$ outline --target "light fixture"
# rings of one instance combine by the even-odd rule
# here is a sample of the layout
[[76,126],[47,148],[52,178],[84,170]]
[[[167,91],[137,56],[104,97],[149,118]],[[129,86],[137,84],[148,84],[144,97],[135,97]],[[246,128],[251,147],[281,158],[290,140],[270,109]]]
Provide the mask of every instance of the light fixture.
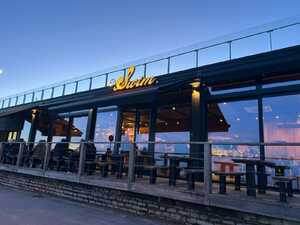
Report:
[[200,87],[200,83],[201,84],[199,79],[195,79],[192,83],[189,84],[194,88],[196,88]]
[[178,125],[181,123],[178,121],[175,123]]
[[175,111],[176,109],[175,105],[174,107],[173,105],[172,110]]
[[169,123],[165,122],[165,126],[169,125],[167,124]]
[[223,119],[219,119],[219,120],[222,124],[223,120]]

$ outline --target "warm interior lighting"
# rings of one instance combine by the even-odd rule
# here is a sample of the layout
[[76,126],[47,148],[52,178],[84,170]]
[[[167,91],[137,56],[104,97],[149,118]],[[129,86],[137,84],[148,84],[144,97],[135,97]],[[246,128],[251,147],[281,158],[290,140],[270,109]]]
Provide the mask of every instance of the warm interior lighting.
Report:
[[199,80],[196,80],[191,83],[190,84],[193,88],[197,88],[200,87],[200,83],[201,84]]

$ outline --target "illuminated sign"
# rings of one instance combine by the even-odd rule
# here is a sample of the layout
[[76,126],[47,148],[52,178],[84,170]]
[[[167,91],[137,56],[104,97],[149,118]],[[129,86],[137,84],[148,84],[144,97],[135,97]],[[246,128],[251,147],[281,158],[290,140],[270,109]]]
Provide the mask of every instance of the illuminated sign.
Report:
[[113,90],[114,91],[126,90],[131,89],[142,87],[145,87],[153,85],[156,81],[156,78],[154,77],[144,77],[139,79],[133,80],[131,80],[131,78],[135,72],[135,66],[131,66],[128,70],[128,71],[125,77],[122,76],[117,79],[114,85]]

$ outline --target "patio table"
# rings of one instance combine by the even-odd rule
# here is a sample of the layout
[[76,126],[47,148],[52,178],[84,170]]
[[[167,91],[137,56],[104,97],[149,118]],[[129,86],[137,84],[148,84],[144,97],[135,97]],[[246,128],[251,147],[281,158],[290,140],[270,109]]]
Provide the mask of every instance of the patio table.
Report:
[[160,157],[164,158],[165,160],[169,160],[169,185],[171,186],[175,186],[176,184],[176,180],[179,174],[179,166],[180,162],[189,162],[191,159],[191,157],[187,156],[169,155],[164,155]]
[[241,163],[246,165],[246,175],[247,191],[247,195],[250,196],[256,196],[256,191],[255,170],[255,165],[257,169],[258,185],[258,189],[259,193],[265,193],[267,184],[267,175],[265,172],[265,166],[272,167],[276,165],[274,162],[264,160],[254,159],[232,159],[233,162],[237,163]]

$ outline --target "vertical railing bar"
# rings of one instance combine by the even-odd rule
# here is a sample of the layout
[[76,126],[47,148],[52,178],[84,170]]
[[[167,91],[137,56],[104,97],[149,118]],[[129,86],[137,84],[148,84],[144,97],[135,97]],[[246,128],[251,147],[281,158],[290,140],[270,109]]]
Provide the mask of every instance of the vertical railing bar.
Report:
[[134,181],[135,176],[134,172],[135,162],[135,144],[132,144],[132,148],[129,153],[128,170],[128,190],[131,190],[132,188],[132,184]]
[[44,89],[42,89],[41,98],[42,101],[44,98]]
[[44,173],[45,173],[48,167],[49,162],[50,158],[51,143],[47,142],[45,143],[46,145],[46,149],[44,159],[43,165],[43,169]]
[[78,89],[78,83],[80,82],[76,81],[75,84],[75,92],[73,93],[77,93]]
[[170,72],[170,61],[171,57],[168,57],[167,60],[168,60],[167,63],[168,63],[167,68],[167,74],[171,73]]
[[54,93],[55,87],[52,87],[51,90],[51,100],[54,96]]
[[145,62],[144,67],[144,76],[142,77],[146,77],[147,69],[146,68],[147,64]]
[[26,100],[26,94],[24,94],[23,104],[25,104]]
[[105,76],[105,87],[109,86],[108,85],[108,73],[106,73]]
[[229,46],[229,60],[233,59],[232,58],[232,41],[230,41],[228,42]]
[[32,93],[32,102],[34,102],[35,94],[34,90]]
[[124,70],[124,74],[123,78],[125,79],[126,75],[126,67]]
[[210,193],[211,195],[212,191],[212,162],[211,151],[211,147],[212,147],[210,143],[205,143],[204,146],[204,189],[205,197],[207,198]]
[[89,78],[90,81],[89,86],[89,90],[92,90],[92,77]]
[[10,107],[11,103],[11,96],[8,101],[8,107]]
[[273,31],[272,30],[268,32],[269,36],[269,43],[270,51],[274,50],[273,49],[272,37],[272,33]]
[[15,106],[16,104],[17,106],[18,101],[18,97],[20,96],[16,96]]
[[63,84],[62,96],[66,95],[65,94],[66,86],[66,84]]
[[86,154],[85,143],[83,142],[81,142],[80,147],[80,153],[79,164],[78,173],[78,177],[82,176],[84,173],[85,162]]
[[18,153],[16,165],[17,169],[21,168],[20,167],[23,156],[24,146],[25,148],[25,142],[24,142],[20,143],[20,144]]
[[2,99],[2,107],[0,108],[4,108],[5,99]]
[[200,67],[199,66],[199,61],[198,63],[199,57],[199,49],[198,49],[194,52],[196,52],[196,68]]

